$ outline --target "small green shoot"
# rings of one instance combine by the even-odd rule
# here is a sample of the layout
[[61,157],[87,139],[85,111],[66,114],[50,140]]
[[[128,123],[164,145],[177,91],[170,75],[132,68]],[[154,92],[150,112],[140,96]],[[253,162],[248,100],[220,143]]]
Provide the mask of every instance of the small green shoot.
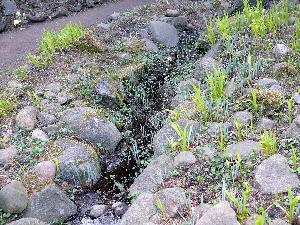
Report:
[[277,143],[276,138],[276,133],[272,131],[268,131],[265,129],[263,133],[263,134],[260,135],[260,141],[259,143],[261,148],[261,152],[262,152],[264,156],[268,156],[276,154]]

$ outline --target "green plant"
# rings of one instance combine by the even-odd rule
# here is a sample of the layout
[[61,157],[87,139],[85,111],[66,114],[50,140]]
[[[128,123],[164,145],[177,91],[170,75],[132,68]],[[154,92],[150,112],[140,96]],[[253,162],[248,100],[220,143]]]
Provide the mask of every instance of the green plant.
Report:
[[240,199],[237,198],[227,190],[225,190],[226,196],[230,199],[228,200],[232,201],[236,208],[237,212],[237,217],[239,221],[243,221],[244,217],[249,214],[249,212],[246,206],[250,191],[251,188],[250,187],[246,182],[243,183],[244,189],[242,192],[242,198]]
[[12,72],[15,78],[18,80],[22,81],[26,79],[28,75],[28,72],[24,66],[21,66],[13,70],[13,72]]
[[252,100],[253,112],[256,113],[258,112],[257,96],[256,90],[254,89],[253,89],[251,95],[252,93]]
[[220,34],[221,39],[226,40],[230,40],[232,38],[230,26],[229,18],[227,13],[226,12],[222,18],[217,18],[215,22],[216,22],[216,27],[217,25],[219,36]]
[[297,157],[296,150],[293,146],[292,149],[292,155],[293,169],[295,171],[297,171],[297,167],[298,169],[297,164]]
[[7,220],[13,215],[11,213],[5,212],[1,209],[0,210],[0,225],[2,225],[6,224]]
[[297,52],[299,52],[300,46],[300,24],[298,16],[295,20],[294,25],[294,30],[291,42],[292,49]]
[[199,88],[194,84],[192,84],[192,86],[194,90],[194,94],[192,98],[196,105],[197,109],[200,113],[203,120],[203,121],[207,122],[208,119],[207,106],[202,95],[201,94]]
[[12,105],[10,100],[6,97],[5,96],[1,97],[0,95],[0,119],[5,117],[8,116],[8,115],[12,109]]
[[34,106],[38,106],[41,102],[41,99],[40,98],[35,91],[29,91],[28,89],[27,94],[27,95],[29,99]]
[[293,119],[292,113],[292,109],[294,105],[294,100],[292,96],[288,101],[287,99],[287,108],[288,112],[287,119],[290,125],[292,122],[292,117]]
[[276,153],[276,148],[277,144],[276,137],[276,133],[272,131],[268,131],[265,129],[263,133],[263,134],[260,135],[260,139],[259,143],[261,148],[261,152],[266,156],[268,156],[272,155]]
[[219,127],[220,133],[219,146],[221,150],[223,150],[225,146],[225,136],[223,128],[222,129],[221,124]]
[[261,207],[260,206],[259,210],[261,213],[261,215],[257,215],[255,216],[255,220],[254,225],[265,225],[265,223],[270,221],[270,220],[267,214],[265,209]]
[[214,28],[212,20],[210,20],[209,24],[207,26],[207,36],[208,42],[209,42],[211,46],[215,44],[216,39],[215,35]]
[[266,27],[264,21],[264,15],[263,10],[264,10],[262,6],[262,0],[258,0],[255,8],[253,10],[252,8],[252,13],[250,27],[251,30],[254,35],[257,36],[261,37],[265,35],[266,33]]
[[288,203],[289,207],[288,218],[289,222],[292,222],[293,217],[297,211],[299,207],[298,203],[300,200],[300,196],[297,196],[293,197],[293,194],[291,190],[289,188],[288,193]]
[[168,218],[169,217],[165,214],[164,210],[165,212],[164,207],[162,201],[159,199],[158,198],[155,202],[155,205],[160,212],[161,212],[163,216],[163,220],[165,220],[165,222]]
[[176,142],[179,146],[179,148],[183,151],[187,151],[188,149],[188,139],[187,135],[188,124],[185,125],[183,129],[182,129],[178,123],[171,120],[169,120],[169,123],[171,126],[175,131],[179,138],[177,142]]
[[224,96],[225,76],[225,70],[223,69],[219,71],[218,69],[214,67],[213,70],[213,75],[208,75],[207,78],[207,82],[209,86],[209,90],[210,90],[209,94],[214,103],[218,103],[219,99]]
[[236,137],[237,135],[237,139],[238,141],[242,140],[243,136],[242,129],[242,124],[238,121],[240,120],[236,120],[235,122],[236,132],[237,130],[237,134]]

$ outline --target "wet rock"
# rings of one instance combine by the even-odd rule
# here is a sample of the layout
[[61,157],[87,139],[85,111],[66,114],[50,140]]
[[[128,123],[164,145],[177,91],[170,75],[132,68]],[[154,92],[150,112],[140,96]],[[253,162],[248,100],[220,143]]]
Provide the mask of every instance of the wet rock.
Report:
[[155,202],[159,201],[161,202],[163,206],[164,212],[168,217],[172,217],[171,218],[176,216],[180,210],[186,206],[187,198],[186,198],[184,189],[176,187],[177,188],[167,188],[160,191],[155,194],[154,199]]
[[195,74],[195,76],[196,79],[201,79],[206,77],[208,73],[209,74],[212,74],[213,72],[213,68],[220,69],[222,68],[222,65],[217,61],[211,57],[204,57],[195,62],[196,69]]
[[144,48],[146,51],[153,52],[158,52],[159,50],[157,46],[154,42],[147,38],[145,38],[141,40],[144,42]]
[[188,166],[192,165],[196,162],[196,158],[193,154],[192,152],[188,151],[183,151],[179,153],[174,159],[174,166],[178,167],[183,166]]
[[105,31],[109,30],[111,25],[107,23],[100,23],[96,25],[97,27],[98,28],[103,31]]
[[272,220],[269,225],[288,225],[290,224],[285,221],[281,219],[274,219],[276,220]]
[[28,202],[28,197],[27,192],[25,188],[21,182],[17,181],[12,181],[12,182],[3,187],[0,191],[0,209],[2,209],[6,212],[13,213],[20,213],[26,209]]
[[16,117],[16,125],[19,127],[28,131],[33,130],[37,123],[37,112],[35,108],[30,106],[28,106],[19,111],[19,112]]
[[107,107],[112,108],[116,107],[117,103],[117,98],[118,90],[117,85],[113,80],[106,78],[104,79],[103,79],[96,85],[95,90],[96,94],[100,97],[100,103]]
[[169,156],[168,156],[164,154],[157,158],[152,161],[144,170],[134,181],[134,182],[130,187],[129,189],[130,195],[134,196],[135,194],[145,192],[149,192],[154,189],[155,189],[161,184],[162,178],[167,176],[170,175],[173,165],[173,159]]
[[17,220],[7,224],[8,225],[47,225],[47,224],[35,218],[23,218],[18,220]]
[[214,206],[206,212],[203,215],[198,221],[196,224],[197,225],[230,225],[239,225],[239,223],[237,220],[235,212],[230,206],[231,205],[227,202],[221,202]]
[[300,104],[300,94],[296,92],[295,94],[294,92],[293,99],[294,97],[294,101],[296,104]]
[[256,82],[256,84],[263,88],[267,88],[268,89],[272,87],[274,85],[279,85],[278,81],[272,78],[260,78],[262,79],[258,79]]
[[117,202],[113,204],[112,207],[113,211],[115,216],[120,218],[121,217],[125,214],[129,207],[128,206],[128,205],[122,202]]
[[16,150],[15,146],[11,146],[9,147],[4,149],[0,149],[0,165],[2,164],[4,165],[13,161],[14,158],[17,154],[17,148]]
[[77,214],[77,208],[75,204],[66,196],[66,194],[57,187],[53,186],[46,186],[42,191],[34,193],[31,198],[27,208],[25,212],[24,217],[36,218],[44,222],[49,223],[61,223],[72,216]]
[[91,209],[89,215],[94,218],[97,218],[104,215],[105,214],[106,214],[109,209],[110,208],[106,205],[93,205]]
[[43,130],[39,129],[35,129],[34,131],[33,129],[32,136],[31,135],[32,139],[33,139],[46,142],[49,141],[49,137],[48,136]]
[[179,41],[179,39],[178,32],[174,26],[164,22],[158,21],[151,21],[149,24],[149,30],[152,36],[153,40],[167,47],[173,47],[177,45]]
[[172,22],[171,22],[174,27],[178,29],[184,29],[188,27],[188,21],[186,17],[182,16],[178,16],[178,17],[173,18]]
[[251,140],[244,140],[228,146],[228,153],[230,157],[235,158],[236,158],[236,152],[239,152],[239,154],[242,159],[246,159],[247,158],[254,152],[259,153],[260,151],[260,147],[259,143]]
[[45,21],[48,17],[45,13],[46,12],[34,12],[34,14],[31,14],[27,15],[27,19],[31,22],[41,22]]
[[285,44],[276,44],[273,50],[273,55],[277,58],[284,58],[289,54],[290,50]]
[[17,6],[14,0],[2,0],[1,5],[3,9],[3,12],[5,16],[11,16],[15,14],[17,9]]
[[263,132],[261,131],[268,130],[272,130],[274,127],[274,121],[270,119],[263,117],[265,118],[261,118],[258,122],[257,127],[258,131]]
[[283,133],[283,136],[286,138],[292,138],[298,140],[300,140],[300,115],[298,115],[293,121],[289,128]]
[[232,124],[235,128],[235,123],[239,122],[240,124],[245,126],[248,125],[253,118],[253,114],[251,112],[245,111],[239,111],[235,113],[234,114],[232,120]]
[[257,188],[261,193],[266,194],[273,194],[285,192],[289,189],[295,188],[300,185],[300,181],[295,173],[292,172],[288,164],[287,160],[283,155],[275,154],[262,162],[257,168],[255,172],[254,183],[255,188]]
[[160,216],[156,214],[158,213],[158,212],[156,207],[154,203],[154,194],[150,193],[141,193],[137,198],[130,207],[124,215],[121,220],[120,225],[139,225],[151,222],[155,224],[160,224],[161,220]]
[[101,172],[100,164],[98,158],[97,154],[92,148],[88,146],[75,141],[70,140],[66,139],[61,139],[63,140],[58,141],[58,145],[64,150],[63,154],[59,156],[58,160],[59,164],[59,169],[58,174],[61,179],[71,184],[75,185],[88,186],[94,184],[99,181]]
[[44,112],[39,112],[37,115],[38,122],[39,122],[41,126],[46,126],[52,124],[56,122],[56,117],[54,115]]
[[170,17],[178,17],[179,15],[179,14],[178,10],[168,9],[167,10],[165,14],[165,16]]
[[39,163],[35,166],[35,173],[38,178],[43,179],[54,179],[56,175],[56,166],[54,162],[52,161],[43,161]]
[[101,153],[114,152],[118,144],[122,138],[122,136],[118,129],[115,126],[115,125],[104,118],[103,119],[98,117],[96,112],[92,108],[86,107],[76,107],[74,108],[68,109],[63,112],[60,118],[61,123],[65,125],[65,127],[79,138],[83,140],[87,141],[93,145],[93,147],[101,148]]

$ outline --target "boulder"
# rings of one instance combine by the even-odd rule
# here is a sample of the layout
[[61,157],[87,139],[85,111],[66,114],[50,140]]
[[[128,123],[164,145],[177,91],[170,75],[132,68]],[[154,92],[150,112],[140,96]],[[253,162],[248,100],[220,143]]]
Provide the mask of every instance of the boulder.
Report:
[[34,131],[33,129],[32,136],[31,135],[32,139],[41,141],[45,142],[49,141],[49,137],[48,136],[43,130],[39,129],[35,129]]
[[157,21],[151,21],[149,24],[149,30],[152,36],[153,40],[167,47],[173,47],[177,45],[179,41],[179,39],[178,32],[174,26],[169,24],[165,22]]
[[212,74],[213,72],[213,68],[220,70],[222,67],[221,63],[217,61],[211,57],[204,57],[195,62],[195,68],[196,66],[195,74],[195,78],[199,80],[200,79],[206,78],[207,74]]
[[269,89],[270,88],[274,85],[279,85],[279,82],[276,80],[272,78],[260,78],[262,79],[258,79],[256,82],[257,85],[263,88],[265,88]]
[[170,17],[178,17],[179,15],[179,14],[178,10],[171,9],[167,9],[165,13],[165,16]]
[[159,50],[157,46],[154,42],[147,38],[143,38],[142,40],[144,44],[144,49],[145,51],[154,52],[158,52]]
[[289,189],[295,188],[300,185],[300,181],[297,175],[291,171],[290,167],[289,167],[287,159],[283,156],[279,154],[275,154],[262,162],[257,168],[255,172],[254,183],[254,187],[258,189],[261,193],[266,194],[273,194],[285,192]]
[[180,30],[184,29],[188,27],[188,19],[184,16],[177,16],[179,17],[174,17],[172,20],[171,24],[176,28]]
[[62,223],[69,218],[77,213],[77,208],[75,204],[66,196],[66,194],[57,187],[53,186],[46,186],[42,191],[34,193],[31,198],[27,208],[25,212],[24,217],[36,218],[44,222],[49,223]]
[[111,108],[115,108],[117,103],[117,98],[118,90],[117,85],[113,80],[106,78],[104,78],[96,85],[95,90],[96,94],[100,97],[100,100],[101,104],[107,107]]
[[230,97],[234,95],[238,89],[239,87],[238,83],[237,83],[232,79],[231,81],[226,84],[224,91],[224,95],[228,97]]
[[232,118],[232,124],[235,128],[236,124],[234,123],[239,122],[241,125],[246,126],[247,126],[253,118],[253,114],[251,112],[247,111],[239,111],[235,113],[234,114]]
[[44,112],[39,112],[37,115],[37,117],[38,121],[41,126],[45,126],[50,125],[56,122],[56,117],[54,115]]
[[47,224],[35,218],[23,218],[18,220],[17,220],[7,224],[8,225],[47,225]]
[[16,117],[16,124],[18,127],[26,130],[29,131],[33,130],[37,123],[37,112],[35,108],[30,106],[28,106],[19,111],[19,112]]
[[3,12],[5,16],[12,16],[16,13],[17,7],[17,6],[14,0],[2,0],[1,5],[3,9]]
[[174,166],[176,167],[185,166],[189,166],[194,164],[195,162],[196,164],[196,158],[193,154],[192,152],[188,151],[183,151],[179,153],[174,159]]
[[273,54],[275,57],[276,58],[283,58],[288,57],[286,56],[290,53],[290,49],[284,44],[276,44],[273,50]]
[[113,211],[115,216],[119,218],[123,216],[126,212],[128,209],[129,208],[127,204],[123,202],[116,202],[112,205],[112,209]]
[[56,143],[65,151],[59,156],[58,160],[59,166],[58,174],[61,179],[73,185],[88,186],[96,183],[99,181],[101,172],[100,163],[96,152],[90,147],[81,143],[74,141],[66,139],[61,140]]
[[286,138],[292,138],[298,140],[300,140],[300,115],[298,115],[293,121],[289,128],[283,133],[283,136]]
[[157,158],[152,161],[144,170],[134,181],[134,182],[130,187],[129,189],[130,195],[134,196],[136,194],[143,192],[149,192],[155,189],[161,184],[162,178],[166,177],[167,176],[171,173],[173,165],[173,159],[169,156],[168,156],[164,154]]
[[0,149],[0,166],[1,164],[5,165],[4,164],[12,162],[14,158],[17,154],[17,148],[16,150],[15,146],[9,146],[9,147],[4,149]]
[[270,225],[289,225],[289,223],[281,219],[274,219],[276,220],[272,220],[269,224]]
[[236,158],[236,152],[238,152],[241,158],[242,159],[246,159],[254,152],[259,153],[260,151],[260,145],[258,142],[250,140],[244,140],[228,146],[228,153],[230,157],[235,158]]
[[104,215],[105,214],[106,214],[109,209],[110,208],[106,205],[93,205],[90,211],[89,215],[94,218],[97,218]]
[[25,188],[21,182],[17,181],[12,181],[12,182],[3,187],[0,191],[0,209],[2,209],[6,212],[13,213],[20,213],[26,209],[28,202],[28,197],[27,192]]
[[197,222],[196,225],[240,225],[240,224],[237,220],[235,211],[231,208],[229,203],[225,201],[219,203],[211,208],[206,212],[203,215]]
[[115,126],[115,125],[104,118],[99,118],[96,113],[92,108],[86,107],[76,107],[74,108],[68,109],[63,112],[60,118],[61,123],[63,123],[66,127],[68,129],[79,138],[88,142],[92,144],[94,147],[101,148],[102,152],[100,153],[113,153],[115,150],[122,137],[121,133],[119,131]]
[[274,127],[274,121],[270,119],[264,117],[260,119],[259,120],[257,126],[258,131],[263,132],[261,131],[268,130],[272,130]]
[[294,92],[293,99],[294,97],[294,102],[299,105],[300,103],[300,94],[296,92],[295,94]]
[[54,179],[56,175],[56,166],[54,162],[52,161],[43,161],[39,163],[35,166],[35,173],[38,178],[43,179]]

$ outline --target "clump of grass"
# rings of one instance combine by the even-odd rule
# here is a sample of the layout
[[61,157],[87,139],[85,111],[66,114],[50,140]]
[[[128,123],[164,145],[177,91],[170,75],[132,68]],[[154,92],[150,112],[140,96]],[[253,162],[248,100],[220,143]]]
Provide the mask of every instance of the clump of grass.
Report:
[[185,125],[183,129],[180,126],[176,120],[175,122],[169,119],[169,123],[171,126],[175,131],[178,136],[179,137],[177,142],[176,143],[182,152],[183,151],[188,151],[189,148],[188,143],[188,135],[187,131],[188,127],[188,124]]
[[276,154],[277,143],[276,138],[276,133],[272,131],[270,131],[264,130],[263,134],[260,135],[260,142],[259,142],[263,155],[268,156],[275,154]]
[[215,44],[216,39],[215,34],[213,23],[213,22],[211,19],[209,23],[207,26],[207,36],[209,43],[211,46]]
[[71,47],[75,40],[76,40],[83,35],[85,31],[83,27],[74,23],[70,22],[72,23],[67,24],[64,28],[56,32],[55,32],[48,30],[44,31],[41,38],[38,48],[38,54],[34,56],[32,55],[28,55],[27,57],[30,62],[39,69],[43,64],[45,66],[50,65],[48,64],[52,62],[54,55],[56,51],[61,51],[65,49],[69,49]]
[[207,78],[207,82],[209,86],[210,93],[209,94],[212,100],[217,104],[220,98],[224,96],[225,77],[225,71],[223,68],[220,72],[217,68],[213,68],[213,75],[208,75]]
[[226,12],[222,18],[218,18],[216,19],[216,23],[220,37],[223,40],[230,40],[232,37],[231,33],[230,24],[229,18],[227,13]]
[[24,66],[21,66],[13,70],[13,75],[17,80],[22,81],[26,79],[28,75],[28,72]]
[[203,96],[200,91],[198,87],[194,84],[192,84],[193,90],[194,88],[194,93],[195,93],[192,98],[196,105],[197,109],[199,112],[203,121],[206,122],[207,122],[208,118],[207,106]]
[[12,105],[10,100],[6,97],[4,96],[6,95],[1,96],[0,94],[0,119],[7,117],[9,113],[10,113],[12,109]]

